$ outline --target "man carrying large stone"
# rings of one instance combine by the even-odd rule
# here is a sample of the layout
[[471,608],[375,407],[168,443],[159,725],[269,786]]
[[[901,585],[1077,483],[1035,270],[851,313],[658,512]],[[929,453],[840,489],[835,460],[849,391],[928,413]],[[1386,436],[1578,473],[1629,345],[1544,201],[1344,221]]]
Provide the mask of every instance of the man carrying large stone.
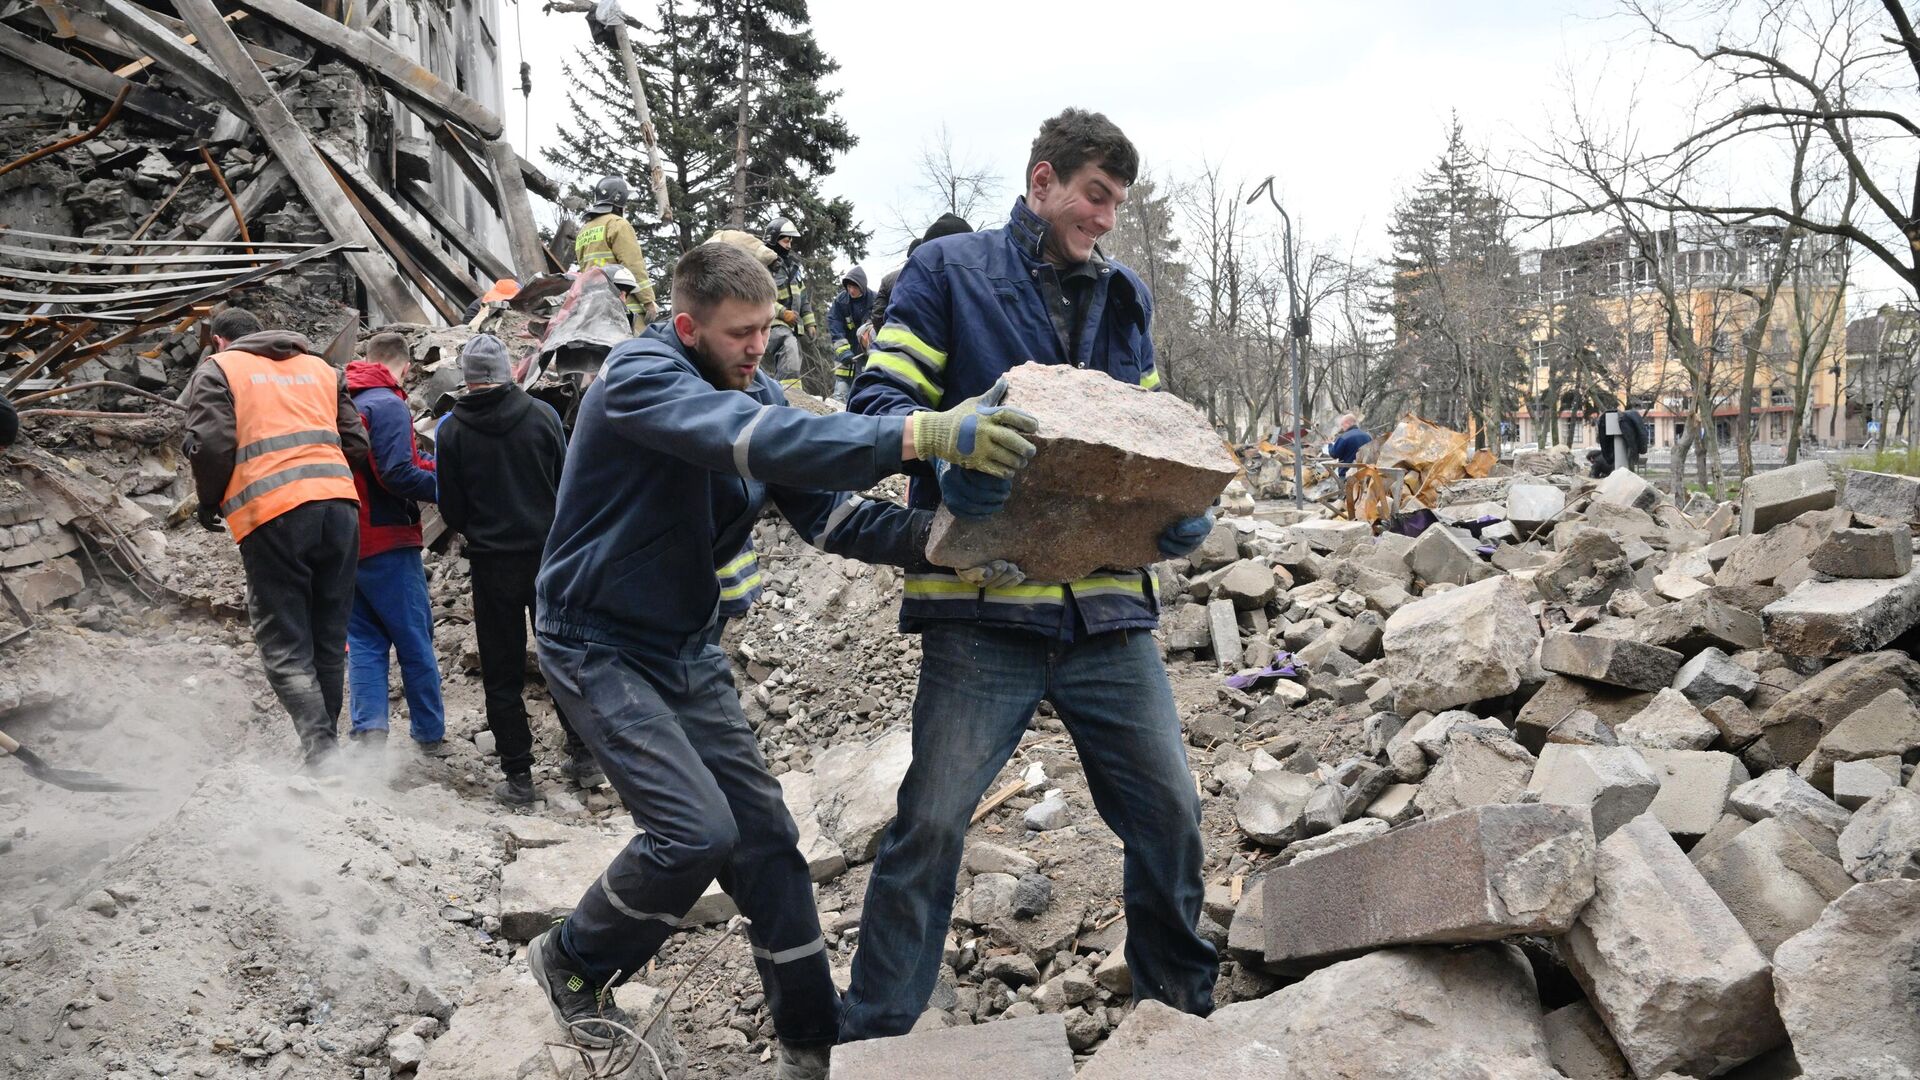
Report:
[[[1203,899],[1200,805],[1187,765],[1171,688],[1153,634],[1158,611],[1150,574],[1136,570],[1050,585],[978,586],[950,572],[909,573],[902,613],[903,630],[921,633],[923,657],[913,717],[913,760],[898,795],[897,817],[882,839],[869,885],[842,1031],[843,1041],[906,1033],[920,1017],[937,979],[969,815],[1017,746],[1041,698],[1052,702],[1076,743],[1098,811],[1125,843],[1126,951],[1137,995],[1201,1015],[1211,1012],[1217,954],[1196,931]],[[1027,190],[1003,228],[942,238],[919,247],[901,273],[849,408],[869,415],[908,415],[986,391],[1013,365],[1026,361],[1074,365],[1151,389],[1159,384],[1150,336],[1151,297],[1138,277],[1097,250],[1138,169],[1138,152],[1120,130],[1101,114],[1071,109],[1044,123],[1030,153]],[[909,504],[972,516],[992,513],[1009,498],[1011,482],[963,467],[935,465],[915,471]],[[1205,516],[1172,523],[1160,539],[1163,554],[1181,556],[1198,547],[1212,526]]]
[[748,933],[781,1047],[780,1080],[824,1079],[840,1013],[796,827],[738,703],[727,658],[711,637],[720,593],[715,556],[736,552],[768,499],[816,546],[839,555],[921,567],[930,514],[825,492],[863,489],[917,459],[938,458],[991,477],[1010,477],[1031,455],[1032,418],[970,398],[945,412],[906,417],[814,416],[793,407],[761,365],[774,280],[752,256],[729,244],[709,242],[683,255],[673,275],[673,317],[614,349],[581,405],[537,584],[536,640],[549,687],[642,830],[592,884],[565,922],[530,943],[529,963],[558,1020],[589,1046],[614,1041],[606,1020],[632,1025],[612,1003],[611,987],[641,971],[715,877],[751,922]]

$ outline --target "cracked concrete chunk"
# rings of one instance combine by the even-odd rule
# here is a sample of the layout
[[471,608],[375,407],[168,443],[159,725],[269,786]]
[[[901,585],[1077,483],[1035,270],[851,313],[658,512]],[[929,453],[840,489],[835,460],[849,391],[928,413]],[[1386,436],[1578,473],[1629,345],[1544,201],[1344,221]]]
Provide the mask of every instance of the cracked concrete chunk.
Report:
[[1022,1080],[1074,1080],[1073,1056],[1064,1019],[1058,1013],[999,1020],[992,1023],[918,1032],[902,1036],[845,1043],[834,1048],[831,1065],[833,1080],[930,1080],[969,1077],[1018,1077]]
[[1548,671],[1635,690],[1657,691],[1670,685],[1683,660],[1681,653],[1629,639],[1555,630],[1546,634],[1541,644],[1540,665]]
[[1857,885],[1830,904],[1813,925],[1780,945],[1774,956],[1778,1006],[1806,1080],[1920,1077],[1920,966],[1913,958],[1920,954],[1920,881],[1902,880]]
[[1783,941],[1812,925],[1829,904],[1854,884],[1843,868],[1783,822],[1769,819],[1754,824],[1694,861],[1702,876],[1722,899],[1764,955],[1771,957]]
[[1655,818],[1647,814],[1616,831],[1597,848],[1595,896],[1563,941],[1562,953],[1637,1076],[1654,1078],[1669,1070],[1715,1076],[1770,1049],[1785,1039],[1773,1002],[1769,965],[1743,928]]
[[1533,667],[1534,654],[1540,639],[1539,627],[1528,607],[1527,588],[1510,577],[1498,577],[1424,598],[1397,609],[1387,621],[1382,639],[1388,676],[1396,689],[1396,701],[1401,713],[1443,709],[1512,693]]
[[1741,531],[1744,536],[1763,533],[1806,512],[1826,509],[1835,506],[1838,494],[1829,467],[1822,461],[1809,461],[1779,469],[1756,473],[1744,481],[1741,488]]
[[1024,363],[1008,371],[1006,405],[1032,413],[1039,422],[1036,458],[1015,477],[1012,494],[1003,510],[982,521],[956,519],[943,508],[937,513],[928,544],[928,559],[944,566],[972,566],[994,558],[1011,559],[1035,582],[1075,581],[1103,568],[1135,568],[1161,561],[1158,536],[1171,523],[1203,513],[1240,469],[1204,417],[1194,407],[1171,394],[1148,392],[1101,373],[1060,364]]
[[1557,934],[1569,927],[1592,893],[1593,830],[1585,808],[1537,805],[1480,806],[1402,828],[1268,873],[1263,882],[1263,910],[1290,912],[1287,918],[1268,921],[1264,957],[1269,968],[1304,970],[1346,955],[1387,945],[1484,942],[1522,933]]
[[1897,578],[1869,578],[1805,581],[1763,610],[1769,646],[1782,653],[1805,657],[1835,657],[1881,649],[1920,622],[1920,571],[1911,570]]

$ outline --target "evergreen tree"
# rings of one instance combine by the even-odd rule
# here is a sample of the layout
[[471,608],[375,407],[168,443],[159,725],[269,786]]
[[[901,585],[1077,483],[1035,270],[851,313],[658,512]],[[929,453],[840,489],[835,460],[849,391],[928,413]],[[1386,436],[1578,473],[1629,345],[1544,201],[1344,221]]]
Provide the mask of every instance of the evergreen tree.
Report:
[[1129,197],[1118,209],[1114,228],[1101,240],[1101,249],[1107,256],[1134,270],[1149,290],[1154,310],[1151,334],[1156,354],[1156,365],[1166,389],[1196,402],[1205,396],[1201,388],[1193,385],[1185,362],[1193,351],[1193,305],[1187,293],[1189,272],[1174,225],[1175,211],[1167,194],[1152,177],[1142,176],[1131,186]]
[[1515,257],[1506,237],[1506,206],[1484,183],[1479,165],[1456,116],[1450,124],[1446,149],[1394,211],[1388,232],[1393,245],[1388,267],[1393,276],[1388,308],[1396,328],[1396,350],[1420,387],[1420,410],[1431,418],[1461,429],[1476,418],[1484,445],[1493,445],[1501,420],[1516,406],[1525,363],[1521,354],[1522,326],[1511,290]]
[[864,257],[868,236],[854,225],[852,204],[820,193],[820,182],[856,140],[833,108],[839,94],[819,84],[840,66],[823,52],[809,27],[806,0],[659,0],[657,32],[634,32],[633,45],[655,127],[675,220],[671,227],[658,224],[648,186],[646,154],[619,58],[611,49],[589,48],[566,63],[569,115],[548,153],[584,195],[603,174],[625,176],[636,190],[629,211],[662,296],[666,296],[667,276],[679,253],[732,224],[742,49],[747,59],[746,191],[739,226],[762,237],[773,218],[791,217],[804,234],[798,249],[807,266],[813,304],[822,320],[836,288],[835,269]]

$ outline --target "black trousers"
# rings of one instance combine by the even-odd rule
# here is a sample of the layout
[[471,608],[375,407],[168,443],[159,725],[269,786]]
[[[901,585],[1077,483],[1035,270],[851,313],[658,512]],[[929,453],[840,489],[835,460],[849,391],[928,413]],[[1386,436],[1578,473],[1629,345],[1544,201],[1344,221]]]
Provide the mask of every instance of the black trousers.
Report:
[[291,717],[306,760],[310,763],[338,746],[338,721],[344,698],[346,630],[353,603],[359,544],[358,507],[351,500],[326,500],[303,504],[260,525],[238,544],[248,583],[248,609],[253,632],[270,686]]
[[[524,700],[529,621],[535,607],[535,584],[541,557],[539,553],[468,555],[474,598],[475,628],[483,681],[486,715],[506,775],[528,774],[533,763],[531,730]],[[589,754],[556,697],[555,704],[570,756],[585,759]]]
[[779,1038],[800,1045],[831,1044],[837,1037],[839,1006],[795,823],[743,714],[725,653],[701,641],[678,656],[664,656],[538,635],[540,661],[555,699],[563,700],[640,830],[606,868],[561,925],[558,941],[563,961],[594,985],[640,973],[712,881],[717,881],[748,919],[751,949]]

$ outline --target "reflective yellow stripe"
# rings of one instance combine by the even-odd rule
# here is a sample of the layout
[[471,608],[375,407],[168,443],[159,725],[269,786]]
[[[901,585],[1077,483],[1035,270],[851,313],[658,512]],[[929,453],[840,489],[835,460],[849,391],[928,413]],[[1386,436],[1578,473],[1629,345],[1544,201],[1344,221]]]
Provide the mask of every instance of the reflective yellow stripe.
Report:
[[749,548],[732,561],[719,568],[717,574],[721,577],[728,577],[740,572],[757,561],[756,551]]
[[891,346],[917,359],[936,372],[944,371],[948,357],[946,353],[933,348],[903,325],[890,322],[880,330],[875,340],[876,345]]
[[836,356],[844,355],[852,351],[852,345],[845,341],[838,341],[835,345]]
[[916,363],[909,359],[890,353],[882,352],[869,358],[868,366],[889,372],[903,379],[920,392],[928,404],[937,407],[943,398],[943,391],[936,387]]
[[1077,595],[1122,593],[1144,597],[1146,592],[1144,577],[1121,578],[1109,576],[1097,576],[1080,579],[1067,586],[1059,584],[1024,584],[983,590],[958,578],[941,575],[909,575],[905,585],[905,594],[930,599],[944,599],[978,597],[990,602],[1043,602],[1063,603],[1069,586]]
[[761,584],[762,575],[756,572],[737,584],[722,589],[720,593],[720,599],[724,601],[738,599],[746,595]]
[[1160,376],[1156,369],[1148,372],[1140,379],[1139,384],[1141,387],[1149,390],[1157,388],[1161,382]]

